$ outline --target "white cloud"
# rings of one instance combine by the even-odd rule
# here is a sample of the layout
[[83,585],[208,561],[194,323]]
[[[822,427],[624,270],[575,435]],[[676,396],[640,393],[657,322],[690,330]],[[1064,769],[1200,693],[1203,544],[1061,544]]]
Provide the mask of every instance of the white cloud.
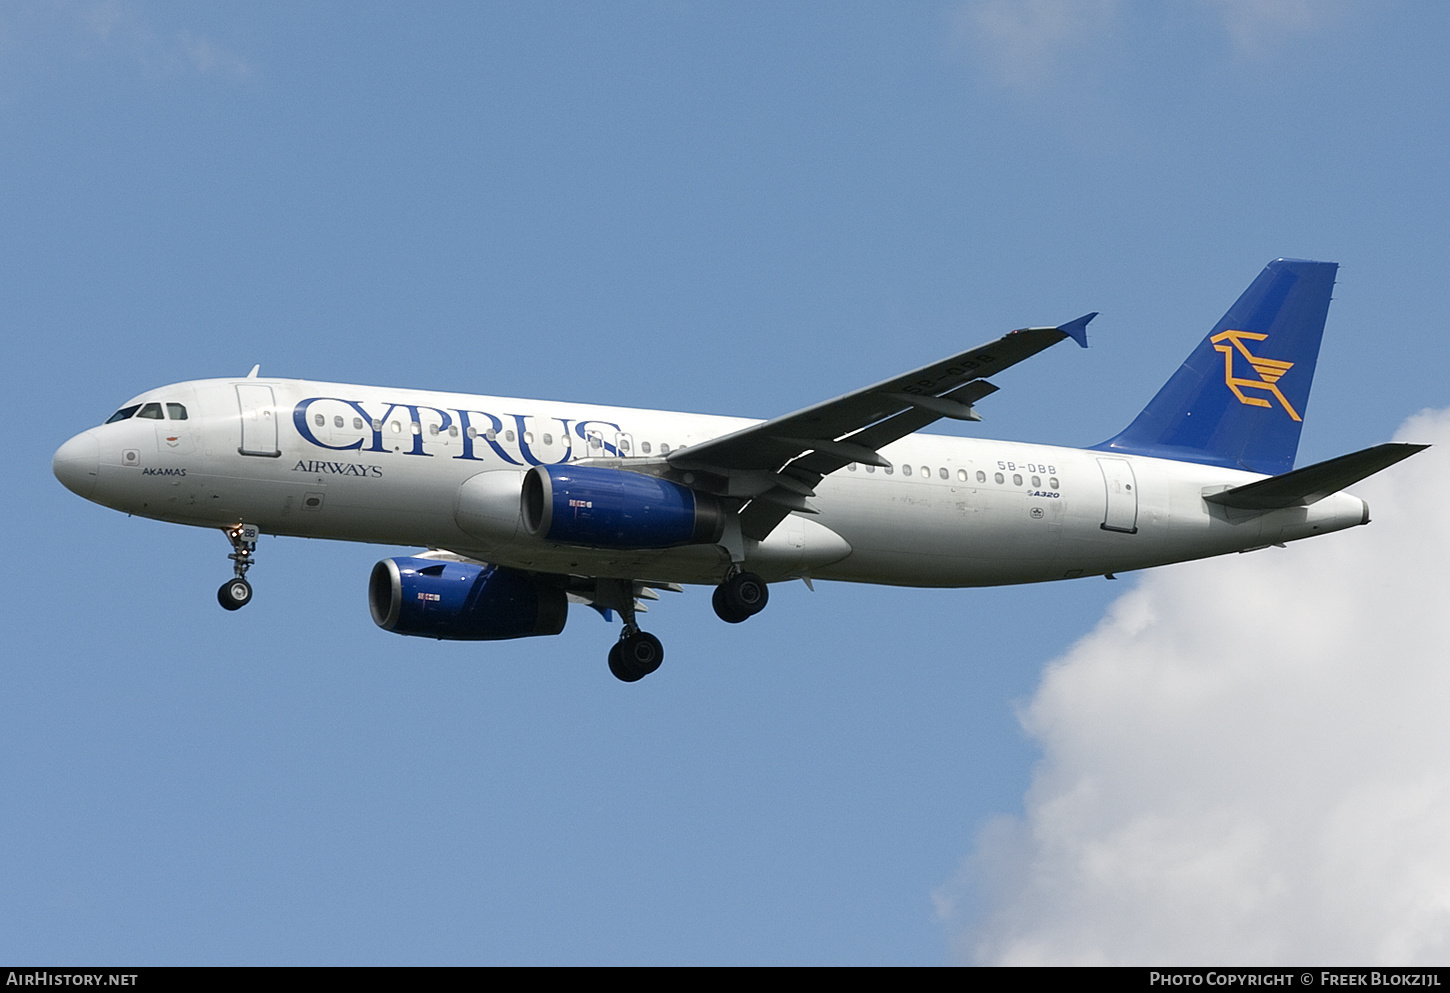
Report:
[[234,54],[220,47],[205,37],[196,35],[188,31],[181,31],[176,40],[178,49],[194,70],[200,73],[226,76],[236,79],[246,78],[253,71],[247,62]]
[[[1288,39],[1316,31],[1341,20],[1346,8],[1342,0],[1199,0],[1197,9],[1157,5],[1130,5],[1117,0],[966,0],[954,10],[953,27],[957,42],[975,50],[985,71],[1001,85],[1025,92],[1040,92],[1055,80],[1070,79],[1081,82],[1084,76],[1099,73],[1132,56],[1113,46],[1114,41],[1183,46],[1183,30],[1211,34],[1216,27],[1236,55],[1267,59]],[[1198,22],[1209,19],[1207,33]]]
[[112,59],[149,72],[167,74],[193,73],[243,80],[254,73],[250,63],[204,36],[190,30],[165,30],[154,27],[143,6],[122,0],[31,0],[0,9],[0,36],[11,49],[25,48],[32,62],[68,62],[75,59]]
[[958,8],[955,27],[959,37],[977,47],[996,80],[1010,87],[1031,90],[1057,75],[1060,61],[1066,53],[1094,41],[1110,26],[1117,14],[1118,0],[974,0]]
[[1202,0],[1216,15],[1236,50],[1243,54],[1261,56],[1286,37],[1308,31],[1318,26],[1330,12],[1324,0],[1314,3],[1309,0]]
[[1400,437],[1438,445],[1353,488],[1371,504],[1371,526],[1274,549],[1147,573],[1093,632],[1048,668],[1021,721],[1044,750],[1020,818],[1004,818],[983,832],[959,877],[936,895],[962,959],[979,962],[1156,964],[1443,963],[1450,955],[1450,614],[1450,518],[1442,508],[1450,483],[1450,411],[1423,414],[1406,423]]

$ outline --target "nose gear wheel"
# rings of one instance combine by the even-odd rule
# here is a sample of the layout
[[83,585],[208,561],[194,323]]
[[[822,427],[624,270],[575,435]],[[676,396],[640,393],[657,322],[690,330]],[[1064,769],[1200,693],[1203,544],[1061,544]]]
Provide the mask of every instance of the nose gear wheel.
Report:
[[241,578],[235,578],[224,583],[219,589],[217,596],[221,606],[230,611],[235,611],[249,603],[253,594],[252,588],[246,580]]

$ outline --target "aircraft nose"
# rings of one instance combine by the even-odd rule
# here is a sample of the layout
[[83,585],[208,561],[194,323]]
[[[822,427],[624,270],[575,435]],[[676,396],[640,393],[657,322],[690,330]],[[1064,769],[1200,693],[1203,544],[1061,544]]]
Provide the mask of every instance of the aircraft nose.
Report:
[[86,431],[65,442],[55,453],[52,464],[53,472],[57,479],[70,490],[80,496],[89,499],[97,484],[99,471],[99,442],[92,431]]

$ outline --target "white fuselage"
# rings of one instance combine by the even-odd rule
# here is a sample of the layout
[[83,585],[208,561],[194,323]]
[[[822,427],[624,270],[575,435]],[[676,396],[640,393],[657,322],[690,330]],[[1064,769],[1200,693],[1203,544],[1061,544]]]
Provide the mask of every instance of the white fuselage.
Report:
[[[748,426],[747,419],[567,403],[287,380],[200,380],[150,391],[130,402],[182,405],[187,419],[126,419],[91,429],[67,443],[57,456],[57,474],[80,495],[124,512],[211,528],[249,521],[266,533],[428,547],[534,571],[681,583],[719,583],[731,561],[717,544],[626,552],[569,546],[479,525],[468,501],[481,487],[504,494],[534,465],[598,459],[626,467]],[[915,434],[880,449],[891,469],[854,464],[824,478],[810,502],[819,514],[792,513],[763,542],[745,541],[746,566],[771,582],[793,577],[927,587],[962,587],[1044,581],[1118,572],[1286,542],[1367,522],[1365,503],[1342,492],[1307,506],[1260,512],[1237,511],[1204,501],[1204,495],[1264,478],[1256,474],[1185,462],[1029,444]]]

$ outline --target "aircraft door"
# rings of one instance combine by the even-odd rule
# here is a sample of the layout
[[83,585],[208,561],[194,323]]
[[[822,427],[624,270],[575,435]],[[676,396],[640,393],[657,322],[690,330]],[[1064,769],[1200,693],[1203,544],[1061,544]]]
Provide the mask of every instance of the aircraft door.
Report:
[[278,431],[273,392],[270,386],[252,383],[237,383],[236,389],[241,415],[241,442],[238,452],[243,455],[270,457],[279,457],[281,453],[278,444]]
[[1137,533],[1136,522],[1138,503],[1134,474],[1130,463],[1126,459],[1112,458],[1099,458],[1098,462],[1105,482],[1106,494],[1105,518],[1100,527],[1104,530],[1132,533]]
[[589,429],[586,434],[585,458],[599,458],[605,456],[604,439],[603,433],[596,429]]

